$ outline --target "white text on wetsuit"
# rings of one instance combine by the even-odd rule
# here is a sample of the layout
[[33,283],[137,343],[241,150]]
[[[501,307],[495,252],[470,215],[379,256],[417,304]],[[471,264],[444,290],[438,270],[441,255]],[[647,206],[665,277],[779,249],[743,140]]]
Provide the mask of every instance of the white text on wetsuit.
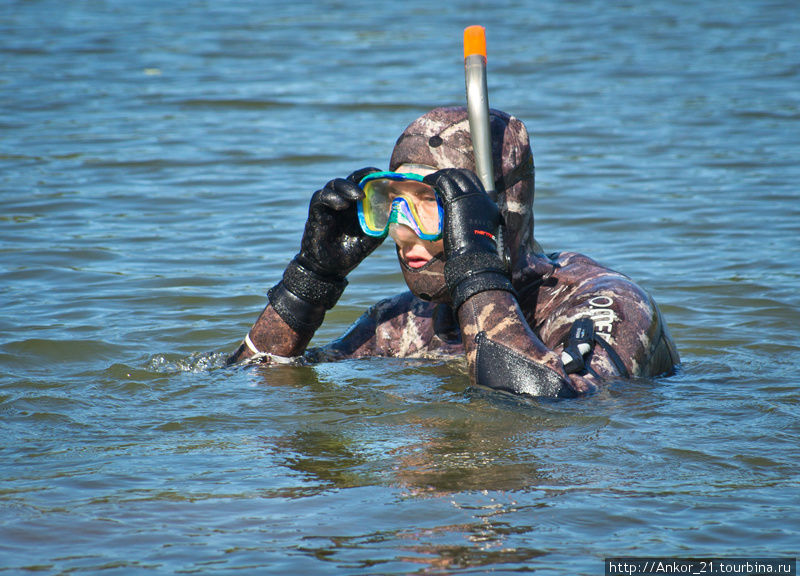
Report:
[[594,323],[594,328],[596,333],[603,333],[611,335],[613,327],[613,323],[616,319],[616,315],[613,309],[610,308],[614,303],[613,299],[607,296],[597,296],[589,300],[591,308],[591,317]]

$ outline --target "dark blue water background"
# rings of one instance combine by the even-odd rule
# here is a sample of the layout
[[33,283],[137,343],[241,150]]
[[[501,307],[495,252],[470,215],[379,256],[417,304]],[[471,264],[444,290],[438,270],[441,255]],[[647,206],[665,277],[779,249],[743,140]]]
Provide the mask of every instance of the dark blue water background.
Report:
[[[12,1],[0,8],[0,572],[361,574],[466,573],[598,574],[611,555],[795,556],[800,540],[799,264],[800,202],[800,22],[795,1],[543,2],[301,2]],[[685,362],[679,375],[668,379],[615,384],[589,398],[564,403],[514,400],[471,389],[460,364],[378,359],[303,367],[222,368],[224,356],[238,345],[298,245],[310,194],[327,181],[366,165],[386,166],[394,140],[410,121],[434,106],[464,103],[461,31],[475,22],[488,28],[490,104],[523,118],[533,135],[537,168],[537,237],[548,250],[577,249],[635,278],[659,300]],[[351,276],[351,285],[315,340],[320,344],[340,334],[371,302],[404,289],[393,251],[385,245]]]

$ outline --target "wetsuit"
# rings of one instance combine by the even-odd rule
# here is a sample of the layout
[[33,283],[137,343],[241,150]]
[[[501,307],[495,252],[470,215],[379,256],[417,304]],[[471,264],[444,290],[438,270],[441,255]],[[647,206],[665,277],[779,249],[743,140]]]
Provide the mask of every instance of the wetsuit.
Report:
[[[560,353],[569,344],[570,330],[582,318],[592,319],[594,335],[578,379],[573,377],[575,392],[585,392],[608,379],[657,376],[671,373],[679,359],[660,312],[650,296],[625,276],[601,266],[588,257],[574,253],[531,255],[524,273],[517,274],[513,281],[518,297],[502,291],[485,292],[476,295],[461,307],[457,319],[449,305],[424,302],[409,291],[379,302],[362,315],[342,337],[323,347],[310,349],[306,355],[312,362],[372,356],[437,358],[464,356],[464,338],[474,339],[481,332],[507,356],[534,357],[561,378],[568,379]],[[516,392],[537,395],[558,395],[541,393],[541,382],[514,381],[502,373],[496,381],[479,383]],[[537,338],[505,325],[509,318],[515,316],[517,307],[524,317],[526,326]],[[476,383],[481,366],[472,358],[470,377]],[[547,350],[543,350],[534,343],[538,339]],[[608,346],[597,344],[600,339]]]
[[[527,131],[521,121],[501,111],[491,111],[491,128],[498,203],[488,199],[475,175],[466,112],[463,108],[438,108],[414,121],[396,141],[389,169],[409,163],[447,169],[428,176],[445,201],[445,249],[420,268],[413,269],[400,257],[401,269],[410,291],[374,304],[341,338],[323,347],[306,350],[326,311],[334,306],[346,284],[345,278],[380,242],[362,235],[355,224],[358,172],[344,180],[333,180],[312,197],[301,250],[270,294],[270,301],[231,360],[236,362],[262,352],[267,362],[298,355],[312,362],[371,356],[410,357],[465,357],[473,384],[536,396],[572,396],[589,392],[610,379],[655,376],[672,372],[680,359],[654,300],[630,279],[578,253],[543,254],[533,235],[533,158]],[[496,237],[505,239],[500,250],[505,262],[498,254]]]

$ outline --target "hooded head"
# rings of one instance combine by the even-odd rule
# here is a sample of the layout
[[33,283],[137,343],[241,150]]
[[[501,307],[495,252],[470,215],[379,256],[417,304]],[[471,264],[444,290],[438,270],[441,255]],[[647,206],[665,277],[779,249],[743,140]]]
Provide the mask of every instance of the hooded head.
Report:
[[[524,265],[526,254],[541,251],[534,239],[533,197],[534,193],[534,162],[528,134],[522,121],[499,110],[490,110],[490,121],[493,163],[498,205],[505,223],[505,240],[506,250],[511,260],[512,270]],[[411,123],[397,140],[390,161],[390,170],[395,170],[403,164],[416,164],[430,166],[437,169],[452,168],[476,169],[470,133],[467,109],[463,107],[435,108]],[[439,278],[439,269],[443,269],[442,257],[430,261],[424,268],[413,269],[401,263],[406,282],[414,293],[427,299],[442,300],[443,275]]]

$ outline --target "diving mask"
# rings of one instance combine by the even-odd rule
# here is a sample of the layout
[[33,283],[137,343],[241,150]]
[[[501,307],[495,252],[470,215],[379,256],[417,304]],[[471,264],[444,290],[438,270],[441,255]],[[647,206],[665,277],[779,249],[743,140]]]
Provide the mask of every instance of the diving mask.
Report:
[[441,203],[433,187],[423,182],[423,176],[413,173],[403,173],[383,171],[369,174],[358,183],[364,192],[364,198],[358,201],[357,209],[360,226],[366,235],[381,238],[388,234],[390,225],[394,223],[405,225],[412,229],[420,239],[434,241],[441,239],[444,213]]

